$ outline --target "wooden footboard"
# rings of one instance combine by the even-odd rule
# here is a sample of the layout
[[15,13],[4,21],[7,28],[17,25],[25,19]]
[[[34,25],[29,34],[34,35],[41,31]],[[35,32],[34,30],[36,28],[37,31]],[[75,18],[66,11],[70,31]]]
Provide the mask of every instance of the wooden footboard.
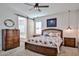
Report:
[[25,42],[25,49],[29,49],[30,50],[44,55],[51,56],[57,56],[57,48],[46,47],[37,45],[32,44]]

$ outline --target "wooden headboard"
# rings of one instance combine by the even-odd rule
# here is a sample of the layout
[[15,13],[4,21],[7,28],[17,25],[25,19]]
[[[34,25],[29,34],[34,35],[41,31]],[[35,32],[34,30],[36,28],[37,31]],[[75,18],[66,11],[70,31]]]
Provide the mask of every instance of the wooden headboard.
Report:
[[53,32],[60,33],[61,38],[63,38],[63,31],[60,29],[46,29],[42,30],[42,36],[44,32],[49,32],[47,33]]

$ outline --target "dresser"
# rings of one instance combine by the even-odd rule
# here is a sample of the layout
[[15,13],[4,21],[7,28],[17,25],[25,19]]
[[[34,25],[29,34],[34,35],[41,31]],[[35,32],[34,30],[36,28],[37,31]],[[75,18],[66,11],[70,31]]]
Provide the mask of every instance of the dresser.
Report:
[[76,45],[75,46],[76,42],[76,38],[74,38],[64,37],[64,46],[75,47]]
[[20,44],[20,31],[17,29],[2,29],[2,50],[6,51],[7,50],[15,48],[19,46]]

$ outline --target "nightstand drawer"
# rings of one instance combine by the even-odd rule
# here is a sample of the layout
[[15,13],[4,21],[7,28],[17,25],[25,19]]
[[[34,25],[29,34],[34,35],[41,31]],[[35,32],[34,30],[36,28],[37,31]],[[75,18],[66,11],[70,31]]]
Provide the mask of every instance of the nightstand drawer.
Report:
[[74,38],[69,38],[65,37],[64,40],[64,46],[75,47],[75,43],[76,39]]
[[76,40],[72,39],[65,39],[64,37],[64,41],[67,42],[74,42]]

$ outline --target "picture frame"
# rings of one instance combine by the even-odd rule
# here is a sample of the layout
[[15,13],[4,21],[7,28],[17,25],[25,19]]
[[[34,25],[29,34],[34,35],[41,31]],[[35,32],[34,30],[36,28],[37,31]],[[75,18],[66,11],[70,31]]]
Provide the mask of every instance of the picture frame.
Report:
[[57,27],[57,18],[50,18],[52,19],[47,19],[47,27]]
[[6,19],[4,22],[4,25],[8,27],[12,27],[16,24],[15,23],[14,21],[10,19]]

